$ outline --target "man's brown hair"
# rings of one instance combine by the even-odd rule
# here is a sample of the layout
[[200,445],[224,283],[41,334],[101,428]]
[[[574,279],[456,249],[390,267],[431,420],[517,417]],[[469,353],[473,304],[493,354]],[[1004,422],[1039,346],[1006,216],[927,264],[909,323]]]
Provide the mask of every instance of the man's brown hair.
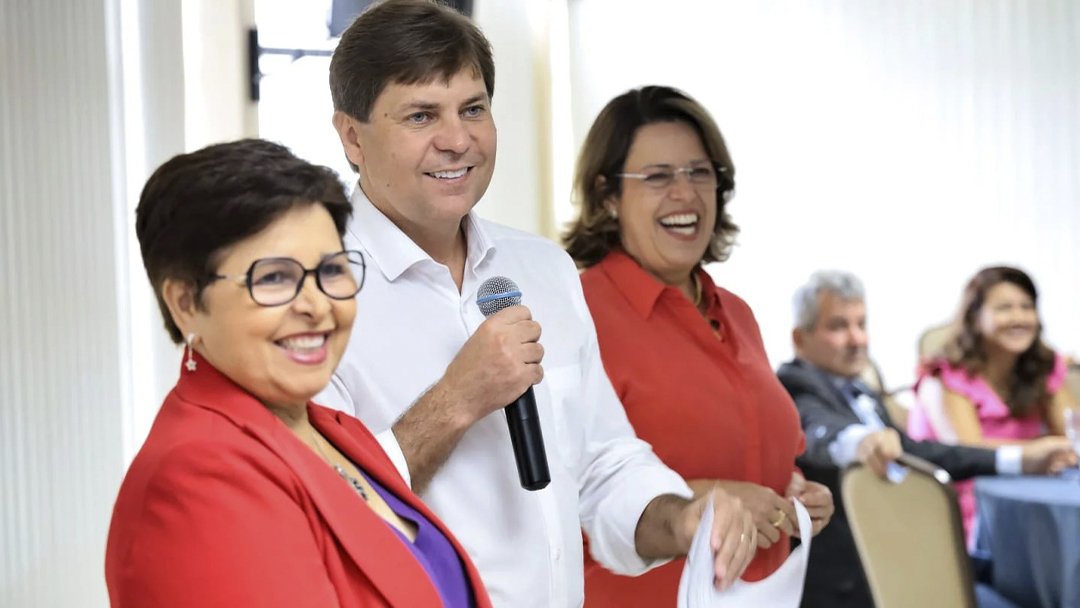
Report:
[[489,99],[494,95],[494,62],[490,44],[477,25],[455,9],[432,0],[386,0],[369,7],[345,30],[331,59],[329,80],[334,109],[363,122],[368,122],[376,100],[388,84],[425,84],[440,79],[448,81],[463,69],[470,68],[483,79]]

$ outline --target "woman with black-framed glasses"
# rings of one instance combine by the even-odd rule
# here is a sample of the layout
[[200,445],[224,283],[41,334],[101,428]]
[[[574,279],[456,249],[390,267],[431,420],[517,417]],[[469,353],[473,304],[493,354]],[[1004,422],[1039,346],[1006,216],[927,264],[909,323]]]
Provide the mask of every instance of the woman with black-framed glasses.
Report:
[[145,185],[136,214],[136,230],[144,263],[171,338],[186,347],[180,379],[163,404],[152,429],[125,478],[112,516],[106,558],[106,579],[113,607],[443,606],[457,608],[491,606],[474,566],[448,531],[417,498],[387,452],[401,456],[391,433],[375,438],[359,420],[310,402],[327,385],[347,345],[365,275],[364,254],[344,249],[342,237],[352,208],[341,184],[329,169],[309,164],[275,143],[245,139],[173,157],[156,171]]
[[314,275],[318,289],[331,299],[346,300],[355,297],[361,288],[366,270],[363,255],[358,251],[340,251],[323,257],[315,268],[307,269],[297,260],[286,257],[269,257],[255,260],[244,274],[232,276],[216,274],[209,277],[208,283],[219,280],[234,279],[246,286],[253,301],[262,306],[271,307],[287,304],[298,296],[308,275]]

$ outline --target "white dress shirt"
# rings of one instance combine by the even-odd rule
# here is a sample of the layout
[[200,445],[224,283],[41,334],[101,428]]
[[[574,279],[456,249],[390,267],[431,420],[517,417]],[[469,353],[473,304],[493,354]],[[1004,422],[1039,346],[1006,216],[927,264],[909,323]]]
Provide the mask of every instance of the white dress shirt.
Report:
[[692,492],[682,479],[657,459],[648,444],[636,438],[602,366],[595,331],[572,260],[551,241],[479,219],[474,212],[464,219],[468,255],[460,294],[447,267],[433,260],[369,202],[358,186],[353,196],[355,210],[346,239],[346,249],[361,249],[367,261],[366,280],[357,298],[357,316],[349,346],[329,388],[315,400],[358,416],[377,434],[391,427],[418,398],[442,377],[448,364],[484,319],[475,302],[477,288],[486,278],[502,275],[518,283],[523,301],[542,328],[544,380],[534,387],[552,479],[548,488],[531,493],[520,486],[504,414],[500,410],[480,420],[466,432],[421,497],[457,536],[476,564],[496,608],[573,608],[583,605],[583,558],[581,530],[588,532],[592,556],[613,571],[634,576],[660,563],[643,561],[634,549],[635,528],[645,506],[656,496],[667,493],[690,497]]

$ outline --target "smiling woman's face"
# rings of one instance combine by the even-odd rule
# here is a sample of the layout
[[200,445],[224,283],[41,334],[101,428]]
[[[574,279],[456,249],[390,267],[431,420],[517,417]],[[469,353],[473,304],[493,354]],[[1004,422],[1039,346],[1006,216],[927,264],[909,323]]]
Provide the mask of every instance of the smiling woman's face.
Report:
[[1025,352],[1032,344],[1038,335],[1040,324],[1034,302],[1028,293],[1016,284],[1004,281],[996,284],[989,289],[977,316],[976,325],[977,331],[983,338],[985,347],[1016,355]]
[[[214,281],[203,290],[203,306],[184,323],[183,331],[196,333],[196,350],[225,375],[265,403],[283,405],[304,404],[326,387],[347,345],[356,310],[355,299],[339,300],[331,299],[319,290],[313,275],[308,275],[298,296],[286,305],[267,307],[255,303],[242,280],[233,278]],[[257,259],[278,257],[295,259],[306,269],[315,268],[326,256],[342,251],[342,244],[331,216],[321,204],[295,207],[257,234],[226,248],[215,273],[231,277],[242,277]]]
[[[664,283],[677,285],[689,280],[690,271],[701,261],[713,235],[717,212],[717,185],[697,185],[690,183],[687,172],[680,172],[666,188],[656,188],[639,179],[623,178],[621,196],[609,203],[617,210],[622,246],[649,273]],[[623,173],[647,174],[662,170],[671,171],[692,167],[711,167],[711,161],[697,132],[688,124],[680,121],[648,124],[638,129],[629,150]]]

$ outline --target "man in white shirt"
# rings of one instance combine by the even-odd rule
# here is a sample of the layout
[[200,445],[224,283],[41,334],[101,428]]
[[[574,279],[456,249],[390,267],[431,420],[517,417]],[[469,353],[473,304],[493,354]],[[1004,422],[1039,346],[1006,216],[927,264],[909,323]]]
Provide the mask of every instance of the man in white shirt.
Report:
[[[488,41],[471,21],[449,8],[422,0],[389,0],[369,9],[344,33],[332,60],[330,81],[335,107],[334,122],[346,154],[360,175],[346,247],[363,249],[368,265],[351,344],[323,401],[359,416],[375,433],[392,428],[395,440],[384,443],[414,487],[473,556],[496,607],[575,607],[583,604],[582,528],[589,537],[592,554],[610,569],[631,576],[685,552],[710,498],[717,517],[712,531],[717,586],[729,586],[744,570],[756,547],[756,530],[739,501],[719,491],[698,497],[634,435],[600,362],[595,333],[571,258],[550,241],[481,220],[472,210],[487,188],[494,168],[496,134],[490,111],[494,66]],[[532,493],[521,488],[502,408],[534,385],[552,479],[549,487]],[[491,276],[507,276],[519,284],[525,306],[509,307],[485,320],[475,303],[478,285]]]

